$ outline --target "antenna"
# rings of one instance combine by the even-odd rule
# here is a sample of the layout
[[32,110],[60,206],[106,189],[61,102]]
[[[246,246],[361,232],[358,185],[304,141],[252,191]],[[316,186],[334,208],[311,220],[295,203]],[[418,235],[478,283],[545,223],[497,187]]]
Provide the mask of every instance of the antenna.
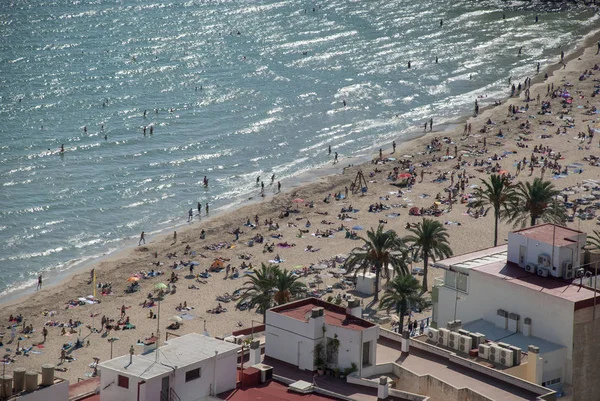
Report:
[[158,362],[159,356],[160,336],[160,310],[161,298],[161,293],[159,292],[158,302],[157,317],[157,337],[156,344],[155,361]]

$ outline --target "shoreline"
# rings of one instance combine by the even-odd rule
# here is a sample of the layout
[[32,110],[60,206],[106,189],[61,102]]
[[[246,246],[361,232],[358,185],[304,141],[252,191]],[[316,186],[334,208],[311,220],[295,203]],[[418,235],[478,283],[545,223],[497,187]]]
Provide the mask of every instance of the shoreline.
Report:
[[[75,361],[57,365],[68,370],[63,376],[74,382],[87,372],[94,356],[107,360],[111,346],[106,340],[108,332],[90,330],[99,327],[100,315],[118,319],[121,306],[125,304],[136,330],[115,333],[120,339],[114,346],[114,355],[126,354],[131,345],[157,331],[157,320],[147,318],[150,309],[140,306],[157,283],[166,282],[170,273],[179,274],[178,289],[163,300],[160,332],[164,331],[171,314],[184,315],[187,319],[178,334],[203,331],[203,324],[212,335],[221,335],[243,327],[249,327],[262,317],[254,311],[235,311],[236,302],[224,303],[228,313],[213,314],[208,311],[221,302],[217,297],[240,288],[250,270],[242,270],[238,279],[226,278],[225,272],[215,273],[203,283],[196,281],[194,275],[187,275],[187,266],[172,270],[171,265],[180,260],[198,260],[197,270],[203,271],[216,258],[222,258],[235,267],[242,263],[241,255],[252,255],[248,260],[255,266],[272,261],[277,253],[286,260],[280,267],[290,270],[331,260],[334,255],[347,254],[362,243],[345,237],[343,232],[334,231],[333,238],[321,238],[298,230],[332,229],[342,224],[351,227],[361,225],[365,230],[376,227],[384,219],[387,229],[393,229],[401,236],[408,234],[404,225],[418,223],[422,218],[408,215],[409,207],[432,208],[436,193],[443,193],[457,169],[454,158],[442,159],[444,151],[452,146],[460,147],[469,181],[465,193],[471,192],[488,175],[486,169],[471,168],[472,159],[489,160],[491,164],[501,163],[501,167],[514,174],[514,162],[531,154],[534,145],[550,146],[565,157],[561,164],[580,162],[590,154],[597,154],[597,142],[587,148],[574,137],[591,119],[600,122],[600,113],[586,115],[584,105],[594,84],[592,77],[582,82],[576,79],[583,69],[600,63],[595,44],[582,49],[581,57],[575,55],[562,74],[555,72],[546,82],[561,86],[563,76],[583,90],[586,99],[574,98],[570,114],[578,121],[566,134],[555,134],[557,126],[567,128],[559,118],[560,99],[544,98],[553,104],[552,115],[542,117],[536,113],[535,101],[529,103],[530,111],[507,117],[506,108],[492,107],[467,120],[474,125],[473,135],[462,136],[462,124],[443,126],[438,130],[399,143],[395,154],[389,154],[389,143],[382,147],[386,157],[394,157],[396,161],[376,164],[366,163],[344,168],[349,162],[343,158],[337,166],[322,169],[324,175],[317,179],[308,171],[311,182],[294,188],[284,186],[285,192],[214,215],[198,224],[186,225],[178,230],[178,242],[172,242],[168,232],[152,236],[146,245],[125,247],[87,265],[87,272],[73,272],[59,284],[45,287],[3,307],[0,320],[19,312],[36,331],[20,340],[21,347],[33,347],[36,355],[15,357],[16,361],[6,367],[8,374],[13,367],[33,369],[43,363],[56,362],[62,345],[79,337],[91,344],[74,351]],[[452,209],[443,204],[444,213],[434,218],[448,230],[451,249],[457,255],[492,245],[491,217],[474,217],[467,213],[467,205],[457,202]],[[385,177],[403,159],[411,160],[419,173],[426,172],[426,178],[400,193]],[[98,297],[102,302],[92,305],[67,306],[67,301],[90,294],[89,270],[96,268],[98,282],[112,282],[112,294]],[[369,186],[367,195],[349,194],[348,199],[324,203],[323,198],[350,185],[358,170],[363,170]],[[581,174],[568,174],[552,182],[559,189],[580,184],[584,179],[599,178],[600,167],[583,162]],[[349,294],[361,300],[370,319],[375,321],[386,313],[368,306],[373,298],[345,289],[333,289],[332,293],[324,293],[323,299],[340,294]],[[129,276],[151,269],[163,270],[165,275],[140,280],[140,290],[132,294],[124,292]],[[41,342],[41,328],[50,321],[65,322],[71,319],[82,323],[72,334],[60,335],[60,326],[48,326],[49,334],[47,341]],[[269,243],[292,242],[292,246],[278,247],[270,254],[259,243],[251,247],[247,242],[254,234],[262,234]],[[441,151],[427,154],[424,147],[435,136],[448,136],[454,142],[443,145]],[[336,283],[334,266],[322,274],[320,289]],[[351,221],[335,219],[341,208],[350,206],[357,210]],[[596,227],[596,220],[576,221],[568,225],[590,231]],[[290,205],[300,212],[278,219],[280,210]],[[260,225],[252,230],[242,224],[249,219],[258,214]],[[381,213],[369,213],[369,206],[378,203],[389,207]],[[281,225],[281,229],[271,230],[262,222],[269,217]],[[532,97],[546,90],[544,82],[531,86]],[[298,196],[305,202],[314,201],[314,209],[291,203]],[[520,96],[506,99],[502,104],[526,105]],[[499,244],[511,228],[503,222],[499,228]],[[530,180],[541,175],[537,167],[533,176],[523,172],[516,180]],[[524,134],[518,124],[531,121],[532,133]],[[431,286],[440,272],[432,267],[427,277]],[[237,242],[230,231],[238,227],[245,231]],[[177,311],[176,306],[184,302],[193,308],[188,311]],[[188,245],[199,254],[185,256],[183,248]],[[201,227],[207,231],[207,238],[201,241],[198,234]],[[301,277],[302,282],[311,283],[315,275]],[[557,124],[552,127],[541,124],[543,118]],[[500,127],[506,134],[500,139],[495,135]],[[213,244],[224,242],[228,245],[213,250]],[[491,159],[496,152],[503,156],[498,161]],[[166,255],[175,251],[180,255],[172,259]],[[413,318],[427,318],[427,310]],[[519,136],[526,136],[529,142],[517,141]],[[595,70],[593,78],[600,79],[600,70]],[[488,148],[482,147],[483,138],[488,139]],[[320,251],[306,251],[309,244]],[[330,168],[344,171],[329,174]],[[16,345],[6,342],[7,351]],[[448,174],[448,180],[434,178]],[[43,313],[53,310],[57,313],[50,316]],[[494,121],[493,125],[486,124],[488,117]],[[270,236],[275,233],[283,235],[275,239]],[[313,226],[304,226],[309,218]],[[430,165],[420,166],[425,160]],[[93,315],[99,315],[94,324]]]
[[[240,199],[236,205],[236,199],[212,211],[210,217],[203,217],[199,222],[204,223],[254,205],[259,205],[278,196],[285,196],[289,191],[293,193],[322,180],[334,177],[347,168],[368,166],[373,158],[377,157],[377,149],[381,148],[385,151],[391,149],[391,142],[375,145],[361,150],[359,154],[346,159],[341,159],[336,168],[328,163],[283,180],[281,185],[286,189],[281,194],[273,193],[261,199],[258,195]],[[115,250],[104,253],[100,256],[90,256],[88,260],[81,262],[74,262],[73,266],[51,278],[44,277],[44,290],[49,290],[57,287],[80,275],[87,273],[103,263],[115,262],[136,250],[135,242],[137,235],[130,238],[120,239]],[[498,107],[503,106],[508,102],[520,100],[518,96],[506,96],[500,99],[498,105],[490,104],[481,107],[478,115],[461,115],[437,125],[434,131],[420,132],[420,126],[405,129],[408,139],[397,142],[397,151],[408,148],[429,137],[454,132],[465,123],[474,118],[481,118]],[[576,46],[571,53],[565,54],[564,60],[566,64],[581,57],[588,48],[594,47],[595,43],[600,42],[600,21],[597,27],[584,36]],[[27,298],[37,293],[35,281],[30,286],[12,291],[0,297],[0,306],[8,307],[22,302]],[[152,238],[151,242],[158,243],[168,238],[174,229],[179,234],[184,234],[198,227],[185,221],[169,227],[146,233]],[[531,79],[531,90],[554,77],[556,72],[562,70],[562,65],[559,61],[547,65],[539,74],[535,74]],[[345,167],[340,167],[356,159],[360,160]],[[332,170],[322,174],[318,173],[324,170]],[[127,241],[132,241],[134,245],[128,245]],[[548,79],[543,78],[547,72]]]

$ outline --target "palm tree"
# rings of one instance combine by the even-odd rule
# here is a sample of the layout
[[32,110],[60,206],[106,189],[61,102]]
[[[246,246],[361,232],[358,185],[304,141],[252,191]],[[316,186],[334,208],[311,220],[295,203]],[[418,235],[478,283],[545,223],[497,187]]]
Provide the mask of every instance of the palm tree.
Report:
[[515,202],[510,205],[507,212],[509,217],[508,221],[516,226],[524,227],[528,220],[531,226],[535,225],[540,218],[544,222],[562,225],[566,223],[567,215],[564,206],[556,200],[556,196],[561,192],[556,189],[552,183],[548,181],[544,181],[537,176],[532,183],[528,182],[525,183],[521,182],[517,184],[516,189],[517,197]]
[[298,281],[299,277],[287,270],[279,270],[277,267],[277,273],[275,279],[275,292],[273,296],[273,299],[277,305],[282,305],[289,302],[303,292],[306,286],[303,282]]
[[493,174],[488,181],[481,179],[482,187],[476,188],[475,195],[477,199],[473,204],[474,207],[492,207],[494,210],[494,246],[497,246],[498,238],[498,226],[501,219],[508,217],[508,209],[510,205],[516,202],[517,198],[514,186],[508,181],[507,177]]
[[238,307],[243,303],[248,303],[248,309],[252,309],[256,307],[258,312],[262,313],[264,323],[266,319],[266,311],[274,305],[280,305],[288,302],[302,291],[304,284],[298,281],[299,279],[286,270],[281,271],[278,266],[270,264],[266,266],[263,262],[260,269],[255,270],[254,275],[249,276],[247,281],[243,284],[241,295],[238,301]]
[[389,284],[379,304],[379,308],[386,308],[388,315],[390,310],[394,309],[399,318],[399,327],[403,328],[404,317],[408,314],[410,308],[415,307],[423,309],[431,305],[430,300],[421,297],[422,288],[417,279],[410,275],[396,276]]
[[412,234],[405,237],[404,240],[407,244],[411,244],[414,251],[424,261],[423,268],[424,272],[423,285],[423,290],[428,291],[428,265],[429,259],[436,260],[436,258],[443,258],[452,256],[453,254],[448,242],[448,233],[446,229],[440,222],[430,219],[423,218],[422,222],[415,227],[408,229]]
[[596,230],[593,230],[593,236],[588,236],[587,239],[587,245],[589,245],[591,249],[596,250],[600,250],[600,231]]
[[354,248],[346,262],[345,266],[348,272],[354,271],[355,278],[359,271],[366,272],[374,268],[376,277],[375,282],[375,289],[374,302],[378,301],[379,297],[379,279],[381,275],[389,279],[389,275],[388,266],[391,266],[397,274],[403,275],[408,274],[408,268],[406,263],[407,251],[403,241],[397,235],[394,230],[383,231],[383,225],[380,224],[375,232],[372,228],[367,232],[367,239],[359,237],[364,242],[363,246]]

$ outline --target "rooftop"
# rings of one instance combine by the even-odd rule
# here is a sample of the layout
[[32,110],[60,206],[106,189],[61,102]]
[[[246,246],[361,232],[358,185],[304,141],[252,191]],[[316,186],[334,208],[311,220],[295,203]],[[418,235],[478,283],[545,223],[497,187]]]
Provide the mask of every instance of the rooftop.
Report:
[[456,388],[468,388],[490,399],[498,401],[510,401],[537,400],[537,395],[510,384],[450,362],[446,358],[411,347],[409,354],[401,354],[400,343],[381,338],[377,342],[377,360],[378,364],[394,362],[419,375],[432,375]]
[[473,268],[473,270],[497,279],[528,288],[535,292],[542,293],[571,302],[575,303],[575,309],[581,309],[593,305],[593,302],[595,294],[593,290],[576,284],[577,280],[572,281],[568,281],[551,277],[544,277],[526,272],[525,270],[516,265],[506,261],[500,262],[495,262]]
[[288,387],[271,379],[268,383],[255,387],[238,389],[218,395],[219,399],[230,401],[262,401],[266,400],[273,401],[329,401],[336,400],[335,398],[327,397],[312,393],[310,394],[300,394],[288,391]]
[[210,337],[195,333],[191,333],[180,337],[171,339],[170,338],[169,342],[155,350],[144,355],[133,355],[131,363],[129,354],[99,364],[100,369],[107,368],[125,374],[147,380],[173,371],[173,367],[184,368],[194,363],[214,357],[216,351],[220,354],[231,352],[237,352],[240,346]]
[[343,327],[352,330],[362,330],[376,326],[376,325],[363,319],[355,317],[346,313],[346,309],[342,307],[314,298],[310,297],[273,308],[270,311],[293,318],[302,321],[306,321],[311,314],[312,309],[316,307],[323,307],[324,311],[325,323],[329,325]]
[[545,353],[552,352],[561,348],[567,348],[562,345],[550,342],[537,337],[530,336],[526,336],[521,333],[517,333],[497,327],[494,323],[481,319],[479,319],[463,325],[463,329],[474,332],[485,334],[487,340],[494,342],[503,342],[520,348],[526,353],[529,345],[533,345],[539,347],[541,353]]
[[583,234],[583,232],[569,228],[547,223],[515,231],[513,232],[516,234],[522,235],[534,240],[549,244],[553,244],[558,247],[563,246],[570,245],[577,242],[578,235]]
[[508,245],[502,245],[496,247],[484,249],[466,254],[454,256],[453,257],[441,260],[435,263],[434,267],[442,268],[447,270],[458,271],[462,273],[468,274],[469,270],[481,266],[496,262],[505,262],[507,259]]

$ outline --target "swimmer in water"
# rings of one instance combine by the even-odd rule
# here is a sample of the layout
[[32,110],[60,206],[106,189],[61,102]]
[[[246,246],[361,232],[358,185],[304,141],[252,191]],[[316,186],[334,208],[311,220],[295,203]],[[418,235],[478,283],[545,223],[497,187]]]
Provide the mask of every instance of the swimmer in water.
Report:
[[345,108],[347,104],[345,100],[343,100],[343,105]]
[[64,144],[61,144],[61,146],[60,153],[64,153],[65,149],[64,148]]
[[153,126],[150,126],[150,135],[153,135]]
[[411,67],[411,62],[409,59],[408,64],[408,69],[412,68]]
[[438,56],[436,56],[435,61],[436,65],[438,62]]

